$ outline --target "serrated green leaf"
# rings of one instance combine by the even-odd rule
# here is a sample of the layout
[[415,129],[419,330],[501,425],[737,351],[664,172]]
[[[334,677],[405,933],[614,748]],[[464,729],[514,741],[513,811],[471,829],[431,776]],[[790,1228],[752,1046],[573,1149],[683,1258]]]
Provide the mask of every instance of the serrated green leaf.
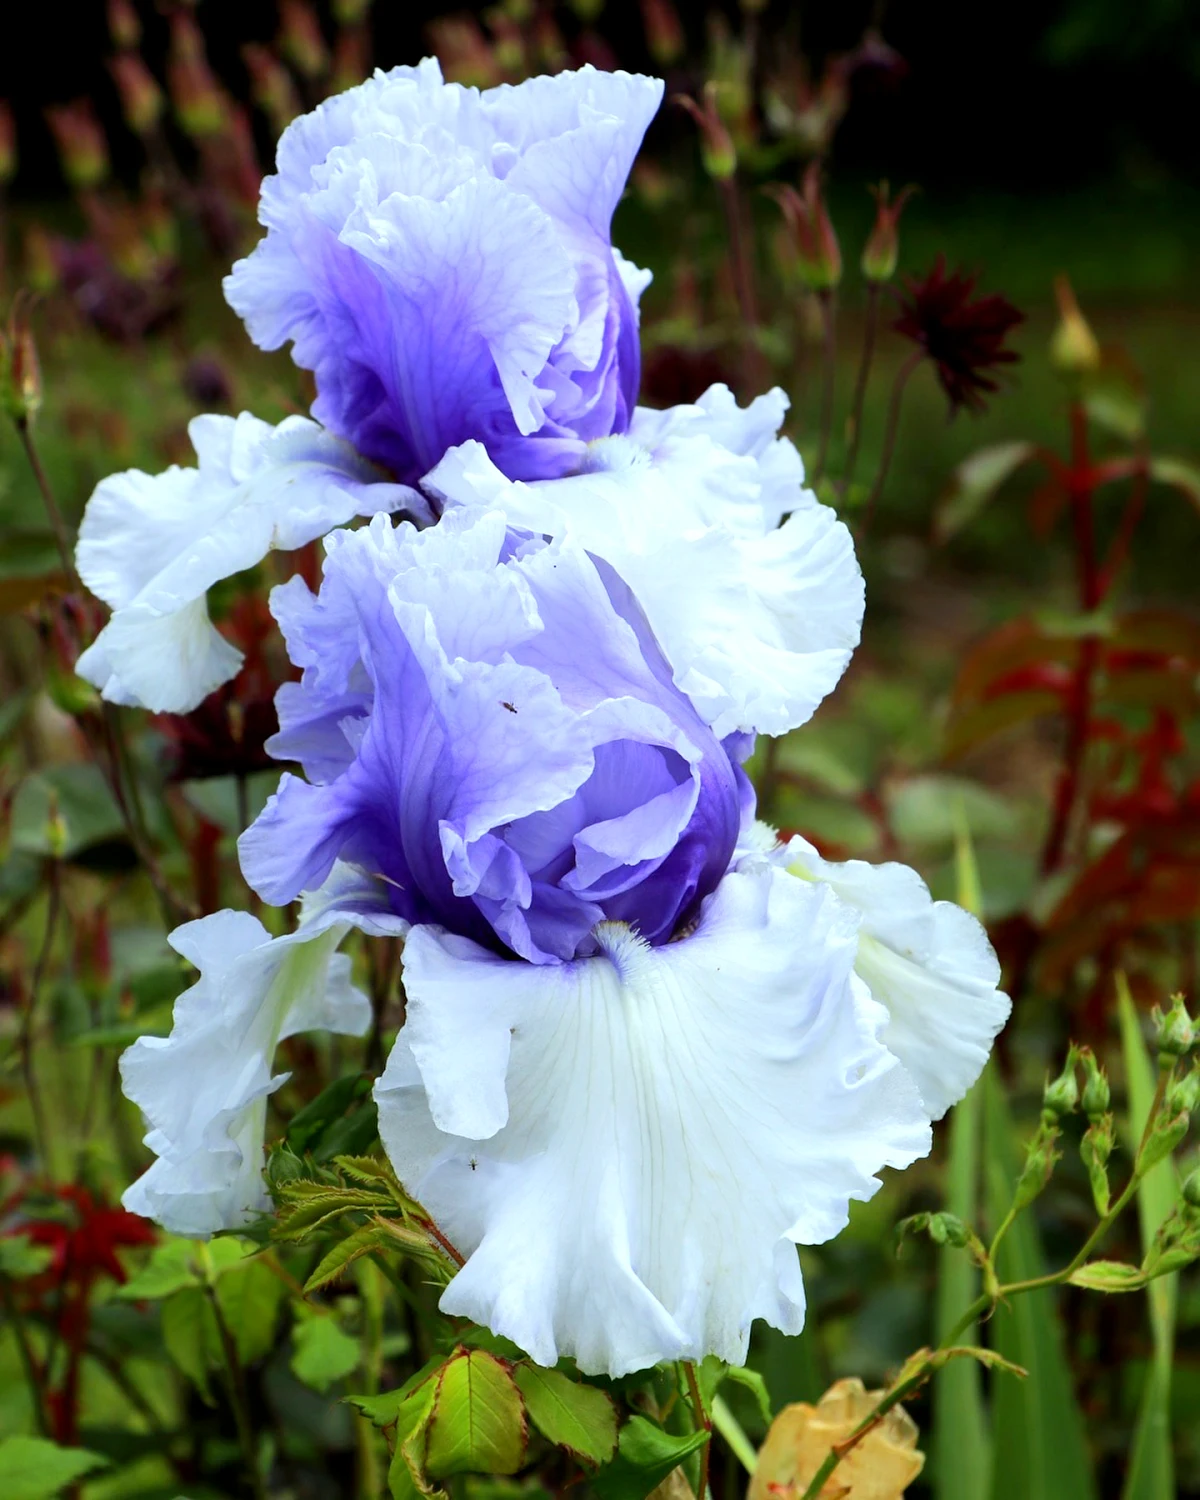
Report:
[[163,1342],[168,1354],[181,1372],[195,1387],[205,1401],[213,1404],[209,1381],[210,1371],[219,1364],[221,1357],[220,1337],[214,1314],[205,1291],[197,1287],[187,1287],[173,1293],[162,1303],[161,1326]]
[[483,1350],[466,1350],[449,1358],[441,1371],[427,1438],[425,1468],[438,1478],[463,1473],[509,1474],[517,1471],[523,1461],[527,1437],[523,1404],[510,1371],[497,1359]]
[[293,1331],[294,1352],[289,1365],[300,1382],[322,1394],[336,1382],[349,1376],[360,1363],[359,1343],[343,1331],[331,1315],[309,1315],[297,1323]]
[[50,1500],[87,1473],[108,1466],[109,1460],[102,1455],[80,1448],[66,1448],[41,1438],[14,1435],[0,1442],[0,1491],[6,1500]]
[[373,1395],[351,1394],[344,1398],[348,1405],[352,1405],[377,1427],[386,1428],[396,1423],[401,1409],[411,1395],[440,1372],[444,1361],[439,1355],[429,1361],[396,1390]]
[[[1142,1394],[1122,1500],[1170,1500],[1176,1493],[1170,1409],[1178,1284],[1177,1271],[1153,1280],[1146,1288],[1154,1346]],[[1117,974],[1118,1013],[1129,1098],[1128,1144],[1133,1151],[1141,1138],[1155,1095],[1155,1071],[1124,974]],[[1143,1251],[1149,1249],[1161,1224],[1173,1210],[1178,1191],[1178,1175],[1173,1160],[1169,1156],[1149,1171],[1138,1186],[1137,1201]]]
[[643,1500],[681,1463],[710,1439],[703,1430],[680,1436],[667,1433],[643,1416],[634,1416],[621,1428],[617,1457],[591,1480],[592,1490],[603,1500]]
[[[992,1493],[999,1500],[1019,1496],[1024,1500],[1096,1500],[1097,1490],[1083,1422],[1066,1358],[1053,1288],[1018,1294],[998,1308],[989,1326],[989,1339],[998,1353],[1030,1372],[1028,1381],[998,1380],[993,1390],[994,1434]],[[990,1223],[998,1224],[1006,1211],[1021,1167],[1016,1133],[997,1072],[990,1068],[983,1076],[985,1181]],[[1047,1270],[1034,1218],[1028,1210],[1016,1219],[999,1249],[998,1272],[1004,1283],[1041,1277]]]
[[548,1441],[593,1464],[605,1463],[612,1458],[617,1446],[617,1419],[614,1403],[605,1392],[573,1380],[559,1372],[525,1362],[513,1369],[513,1378],[524,1400],[529,1419]]
[[388,1237],[379,1226],[373,1224],[362,1227],[340,1241],[329,1250],[305,1282],[304,1291],[310,1293],[329,1283],[345,1272],[360,1257],[388,1244]]
[[116,1295],[126,1300],[160,1300],[188,1287],[201,1287],[203,1278],[197,1260],[197,1245],[195,1241],[180,1238],[167,1240],[155,1247],[147,1263],[118,1290]]
[[437,1391],[437,1378],[431,1378],[417,1386],[399,1405],[395,1420],[394,1448],[388,1474],[390,1492],[394,1500],[417,1500],[442,1493],[431,1485],[426,1475],[424,1453]]

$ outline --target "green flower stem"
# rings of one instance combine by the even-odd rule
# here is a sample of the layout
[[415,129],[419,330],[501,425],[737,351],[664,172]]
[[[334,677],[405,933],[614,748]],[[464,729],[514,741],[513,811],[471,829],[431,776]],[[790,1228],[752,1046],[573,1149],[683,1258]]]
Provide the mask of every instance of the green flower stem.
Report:
[[865,400],[878,329],[880,290],[880,283],[873,281],[868,284],[864,336],[852,407],[849,448],[840,482],[840,494],[845,497],[852,482],[859,452],[863,424]]
[[894,379],[888,405],[882,452],[879,465],[857,533],[859,540],[867,534],[886,482],[893,456],[904,392],[909,379],[925,357],[925,350],[919,349],[912,353],[898,371]]
[[711,1415],[712,1425],[721,1436],[726,1445],[748,1474],[753,1474],[757,1466],[758,1453],[753,1444],[722,1397],[716,1394],[712,1401]]
[[819,424],[819,450],[810,483],[815,486],[823,476],[827,465],[833,421],[836,363],[836,299],[832,289],[826,288],[816,293],[821,315],[823,335],[822,352],[822,391]]
[[682,1361],[683,1369],[687,1380],[696,1429],[703,1430],[709,1435],[709,1439],[700,1451],[700,1470],[698,1492],[698,1500],[707,1500],[711,1449],[712,1420],[706,1410],[699,1387],[695,1365],[692,1361]]
[[0,1305],[3,1309],[8,1325],[12,1328],[30,1390],[35,1422],[38,1433],[44,1437],[49,1436],[44,1400],[43,1373],[40,1369],[24,1322],[19,1315],[8,1278],[0,1275]]
[[[204,1288],[215,1318],[224,1361],[228,1392],[234,1415],[239,1443],[255,1500],[268,1500],[267,1490],[260,1470],[250,1413],[244,1370],[239,1357],[235,1340],[222,1311],[211,1274],[206,1274]],[[206,1245],[200,1245],[201,1257],[207,1273],[211,1273],[211,1264]]]
[[64,572],[73,591],[80,592],[82,585],[74,564],[69,532],[41,461],[27,417],[18,417],[15,423],[36,482],[46,508]]
[[1175,1072],[1175,1066],[1160,1066],[1156,1091],[1147,1117],[1129,1181],[1077,1253],[1065,1267],[1043,1276],[1006,1284],[998,1284],[992,1259],[1000,1242],[1017,1215],[1011,1206],[994,1237],[983,1268],[987,1288],[966,1310],[936,1349],[927,1357],[913,1374],[887,1392],[880,1402],[846,1440],[832,1449],[800,1500],[818,1500],[824,1485],[843,1458],[879,1423],[889,1410],[932,1375],[935,1354],[953,1346],[962,1333],[980,1318],[991,1314],[1003,1299],[1018,1294],[1063,1284],[1084,1264],[1134,1196],[1144,1175],[1140,1160]]

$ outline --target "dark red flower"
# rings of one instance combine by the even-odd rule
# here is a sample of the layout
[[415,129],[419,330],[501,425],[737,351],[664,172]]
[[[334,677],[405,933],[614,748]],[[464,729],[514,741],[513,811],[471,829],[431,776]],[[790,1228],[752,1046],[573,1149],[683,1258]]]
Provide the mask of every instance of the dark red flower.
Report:
[[950,402],[950,416],[963,406],[979,412],[985,407],[984,393],[997,391],[999,384],[986,373],[1021,357],[1003,344],[1009,331],[1024,320],[1024,315],[1001,295],[972,298],[977,279],[958,270],[947,274],[944,257],[940,256],[931,271],[921,280],[905,277],[906,293],[899,295],[901,314],[892,325],[896,332],[916,343],[936,366],[938,378]]
[[58,1185],[44,1196],[24,1189],[3,1206],[6,1214],[15,1213],[15,1222],[4,1233],[21,1236],[51,1251],[52,1259],[42,1276],[52,1287],[72,1282],[82,1291],[103,1274],[123,1284],[128,1277],[116,1254],[117,1249],[154,1243],[157,1233],[150,1222],[96,1199],[86,1187],[75,1185]]

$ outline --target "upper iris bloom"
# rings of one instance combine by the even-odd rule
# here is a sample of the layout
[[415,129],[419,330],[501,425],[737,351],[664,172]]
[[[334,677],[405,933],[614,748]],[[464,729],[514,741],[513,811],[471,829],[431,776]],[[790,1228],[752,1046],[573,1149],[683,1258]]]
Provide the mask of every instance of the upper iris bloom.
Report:
[[261,347],[275,350],[291,340],[295,362],[317,377],[313,416],[402,481],[414,484],[456,443],[478,438],[504,473],[515,478],[551,477],[575,467],[584,441],[624,431],[634,408],[639,378],[636,300],[649,277],[624,261],[610,244],[610,221],[643,134],[662,97],[660,80],[587,68],[480,92],[444,82],[435,59],[397,68],[329,100],[290,126],[279,143],[276,175],[264,181],[259,215],[268,235],[225,281],[228,299]]

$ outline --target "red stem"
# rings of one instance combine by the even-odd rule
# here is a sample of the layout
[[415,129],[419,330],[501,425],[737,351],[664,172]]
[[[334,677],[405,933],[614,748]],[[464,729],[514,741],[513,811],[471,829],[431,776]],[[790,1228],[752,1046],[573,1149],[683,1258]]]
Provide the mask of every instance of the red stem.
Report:
[[[1082,768],[1089,735],[1093,682],[1100,655],[1099,637],[1089,634],[1082,638],[1068,700],[1069,714],[1063,764],[1057,786],[1051,823],[1041,861],[1042,874],[1053,873],[1063,862],[1073,815],[1079,797]],[[1090,465],[1086,413],[1081,402],[1073,401],[1070,408],[1071,436],[1071,466],[1066,478],[1073,525],[1080,606],[1085,615],[1094,612],[1102,601],[1108,581],[1098,568],[1094,525],[1093,498],[1096,476]]]

